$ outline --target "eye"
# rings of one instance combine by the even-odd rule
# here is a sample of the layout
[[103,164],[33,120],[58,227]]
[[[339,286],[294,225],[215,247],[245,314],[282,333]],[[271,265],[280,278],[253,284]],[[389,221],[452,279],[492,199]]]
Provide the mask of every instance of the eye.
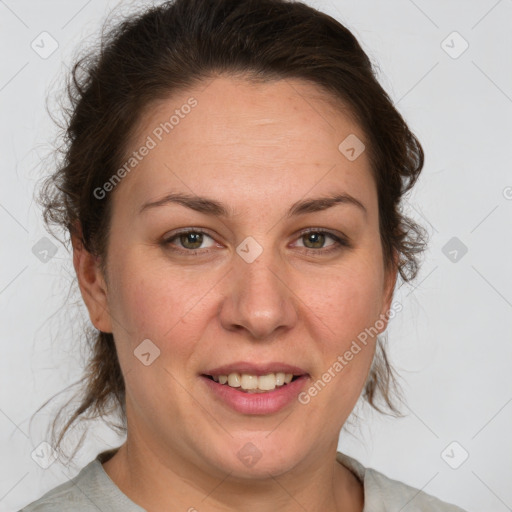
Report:
[[[299,241],[303,241],[302,247],[304,247],[308,253],[315,253],[322,254],[329,253],[333,251],[339,250],[343,247],[349,247],[350,245],[346,239],[327,231],[319,229],[309,229],[300,233]],[[325,248],[326,240],[330,238],[334,242],[328,245],[326,250]]]
[[[175,245],[175,240],[180,244],[183,249],[178,248],[174,249],[178,252],[190,254],[196,254],[197,250],[203,248],[200,246],[204,243],[205,239],[209,239],[213,241],[212,237],[202,230],[198,229],[189,229],[180,232],[162,241],[166,245]],[[215,243],[213,243],[206,248],[213,247]],[[202,251],[206,253],[210,251]]]
[[[203,230],[198,228],[187,228],[163,240],[162,244],[175,252],[190,256],[209,253],[211,248],[215,246],[215,240]],[[348,240],[341,236],[336,235],[328,231],[319,228],[305,230],[299,233],[299,241],[305,240],[299,247],[303,247],[306,253],[316,255],[326,254],[340,250],[344,247],[350,247]],[[334,241],[325,248],[325,244],[328,239]],[[211,241],[209,245],[202,246],[208,239]]]

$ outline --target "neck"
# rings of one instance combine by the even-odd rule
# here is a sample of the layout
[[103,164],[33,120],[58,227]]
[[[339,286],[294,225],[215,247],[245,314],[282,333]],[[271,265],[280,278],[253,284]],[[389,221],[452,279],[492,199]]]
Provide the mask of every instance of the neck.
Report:
[[188,457],[166,451],[163,459],[161,449],[134,442],[128,435],[126,443],[120,447],[113,457],[103,464],[104,470],[125,495],[149,512],[164,510],[185,510],[189,512],[226,512],[230,511],[265,512],[278,509],[282,512],[294,512],[298,510],[359,512],[363,510],[364,493],[362,485],[352,472],[336,461],[336,446],[316,462],[304,464],[278,476],[274,476],[269,473],[267,478],[251,479],[235,477],[231,474],[219,474],[217,468],[205,468],[191,463]]

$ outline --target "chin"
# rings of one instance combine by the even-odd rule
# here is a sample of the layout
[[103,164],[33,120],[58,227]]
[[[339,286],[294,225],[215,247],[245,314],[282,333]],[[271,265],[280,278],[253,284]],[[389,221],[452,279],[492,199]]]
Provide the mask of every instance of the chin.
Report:
[[215,465],[225,472],[230,474],[230,478],[237,478],[241,480],[253,480],[257,479],[266,480],[271,476],[276,477],[294,468],[301,458],[301,453],[304,448],[299,446],[295,449],[291,444],[287,443],[283,449],[283,443],[271,441],[267,438],[269,432],[262,432],[260,436],[256,435],[246,436],[241,440],[231,439],[229,448],[223,449],[217,458],[213,453]]

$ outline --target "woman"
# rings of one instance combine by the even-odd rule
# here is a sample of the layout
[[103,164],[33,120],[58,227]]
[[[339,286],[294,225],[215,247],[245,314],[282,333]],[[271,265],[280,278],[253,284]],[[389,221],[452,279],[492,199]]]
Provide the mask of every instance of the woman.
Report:
[[337,451],[338,435],[361,395],[376,408],[378,395],[396,413],[391,394],[393,375],[377,336],[384,331],[396,305],[391,303],[398,274],[407,282],[415,277],[425,232],[400,213],[400,199],[416,182],[423,165],[422,148],[375,78],[369,60],[351,33],[332,18],[305,5],[277,0],[179,0],[153,7],[115,27],[105,38],[100,51],[75,64],[69,88],[72,104],[67,132],[69,145],[62,166],[41,191],[46,220],[69,230],[79,287],[97,333],[82,402],[54,444],[58,448],[66,430],[81,416],[105,416],[114,406],[128,437],[121,447],[101,453],[70,482],[62,484],[22,510],[60,510],[317,511],[374,512],[388,510],[456,511],[461,509],[388,477]]

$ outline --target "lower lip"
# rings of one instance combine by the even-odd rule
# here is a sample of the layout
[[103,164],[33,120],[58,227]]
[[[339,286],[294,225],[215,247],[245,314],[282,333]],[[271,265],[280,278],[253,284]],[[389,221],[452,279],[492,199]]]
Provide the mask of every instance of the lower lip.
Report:
[[262,415],[275,413],[283,409],[297,399],[298,395],[305,386],[308,376],[303,375],[286,385],[264,393],[248,393],[240,391],[225,384],[220,384],[205,376],[201,376],[201,378],[216,397],[236,411],[245,414]]

